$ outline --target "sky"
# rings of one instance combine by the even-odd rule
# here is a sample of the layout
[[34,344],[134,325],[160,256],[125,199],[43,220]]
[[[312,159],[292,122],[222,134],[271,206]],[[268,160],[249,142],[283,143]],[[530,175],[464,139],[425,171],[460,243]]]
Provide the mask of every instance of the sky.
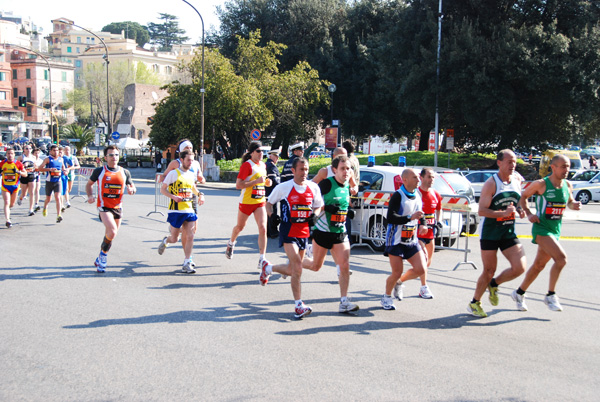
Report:
[[[200,19],[192,7],[180,0],[103,0],[92,2],[77,0],[60,0],[56,1],[42,0],[0,0],[0,10],[7,12],[13,11],[14,16],[19,16],[26,20],[30,17],[35,25],[43,27],[45,36],[52,32],[51,19],[66,18],[72,20],[76,24],[94,31],[100,31],[102,27],[112,22],[131,21],[146,25],[150,22],[159,23],[158,17],[160,12],[175,15],[178,19],[180,28],[186,30],[186,35],[192,39],[188,43],[200,42],[202,34],[202,27]],[[218,29],[219,21],[216,12],[216,6],[224,4],[225,0],[188,0],[198,11],[204,20],[205,33],[212,26]]]

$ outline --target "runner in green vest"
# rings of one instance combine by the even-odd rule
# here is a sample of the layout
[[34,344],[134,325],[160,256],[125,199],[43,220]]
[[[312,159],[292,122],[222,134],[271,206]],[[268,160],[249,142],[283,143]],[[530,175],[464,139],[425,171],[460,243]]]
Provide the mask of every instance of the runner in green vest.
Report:
[[[490,303],[494,306],[498,305],[498,286],[519,276],[525,271],[526,261],[524,252],[515,232],[515,220],[518,213],[520,218],[524,218],[525,214],[522,208],[517,206],[521,198],[521,176],[515,172],[517,158],[513,151],[506,149],[498,153],[497,158],[498,172],[488,179],[483,186],[479,203],[479,215],[484,218],[480,225],[481,229],[480,241],[482,261],[484,269],[478,280],[472,301],[469,304],[467,310],[473,315],[479,317],[488,317],[481,305],[481,299],[487,286],[490,293],[489,297]],[[497,265],[497,254],[498,248],[510,263],[510,267],[494,278]]]
[[[545,178],[534,182],[524,191],[520,204],[527,215],[528,220],[533,223],[532,230],[533,243],[538,245],[538,251],[533,264],[527,272],[520,287],[512,292],[512,297],[520,311],[528,311],[525,302],[525,292],[545,267],[550,259],[554,260],[550,273],[548,292],[543,302],[553,311],[562,311],[562,307],[555,292],[555,288],[560,274],[566,263],[567,259],[565,251],[559,243],[563,214],[566,207],[575,210],[580,210],[581,203],[573,199],[571,185],[566,179],[570,166],[570,159],[563,155],[557,155],[552,158],[551,163],[552,174]],[[536,214],[532,213],[528,207],[526,200],[536,194]]]

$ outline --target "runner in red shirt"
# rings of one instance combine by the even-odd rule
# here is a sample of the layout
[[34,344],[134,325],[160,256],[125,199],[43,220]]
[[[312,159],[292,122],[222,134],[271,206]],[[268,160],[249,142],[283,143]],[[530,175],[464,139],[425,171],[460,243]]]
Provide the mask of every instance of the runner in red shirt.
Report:
[[18,195],[20,176],[26,177],[27,173],[24,168],[23,164],[19,161],[15,160],[15,151],[11,148],[7,148],[6,153],[6,159],[0,162],[0,168],[1,180],[0,184],[2,196],[4,203],[4,213],[6,220],[6,227],[9,228],[13,225],[10,220],[10,210],[14,205],[17,199]]

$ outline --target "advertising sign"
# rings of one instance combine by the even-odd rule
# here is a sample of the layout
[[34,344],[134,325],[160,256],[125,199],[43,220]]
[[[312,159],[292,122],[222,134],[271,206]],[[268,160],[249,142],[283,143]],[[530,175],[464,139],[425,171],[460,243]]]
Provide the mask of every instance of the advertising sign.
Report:
[[435,150],[435,131],[431,130],[429,134],[428,149],[429,151],[434,152]]
[[325,147],[329,149],[333,149],[336,148],[337,144],[338,132],[338,128],[336,127],[325,128]]
[[446,133],[446,149],[449,150],[453,150],[454,146],[454,130],[452,129],[447,129]]

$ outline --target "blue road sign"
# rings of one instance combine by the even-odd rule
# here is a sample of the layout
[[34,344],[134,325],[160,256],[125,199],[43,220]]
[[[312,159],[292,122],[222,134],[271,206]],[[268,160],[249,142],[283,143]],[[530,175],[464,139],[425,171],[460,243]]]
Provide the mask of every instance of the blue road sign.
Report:
[[254,129],[251,133],[251,138],[254,140],[260,140],[261,136],[261,132],[257,129]]
[[118,140],[120,137],[120,133],[116,131],[111,134],[111,138],[114,140]]

